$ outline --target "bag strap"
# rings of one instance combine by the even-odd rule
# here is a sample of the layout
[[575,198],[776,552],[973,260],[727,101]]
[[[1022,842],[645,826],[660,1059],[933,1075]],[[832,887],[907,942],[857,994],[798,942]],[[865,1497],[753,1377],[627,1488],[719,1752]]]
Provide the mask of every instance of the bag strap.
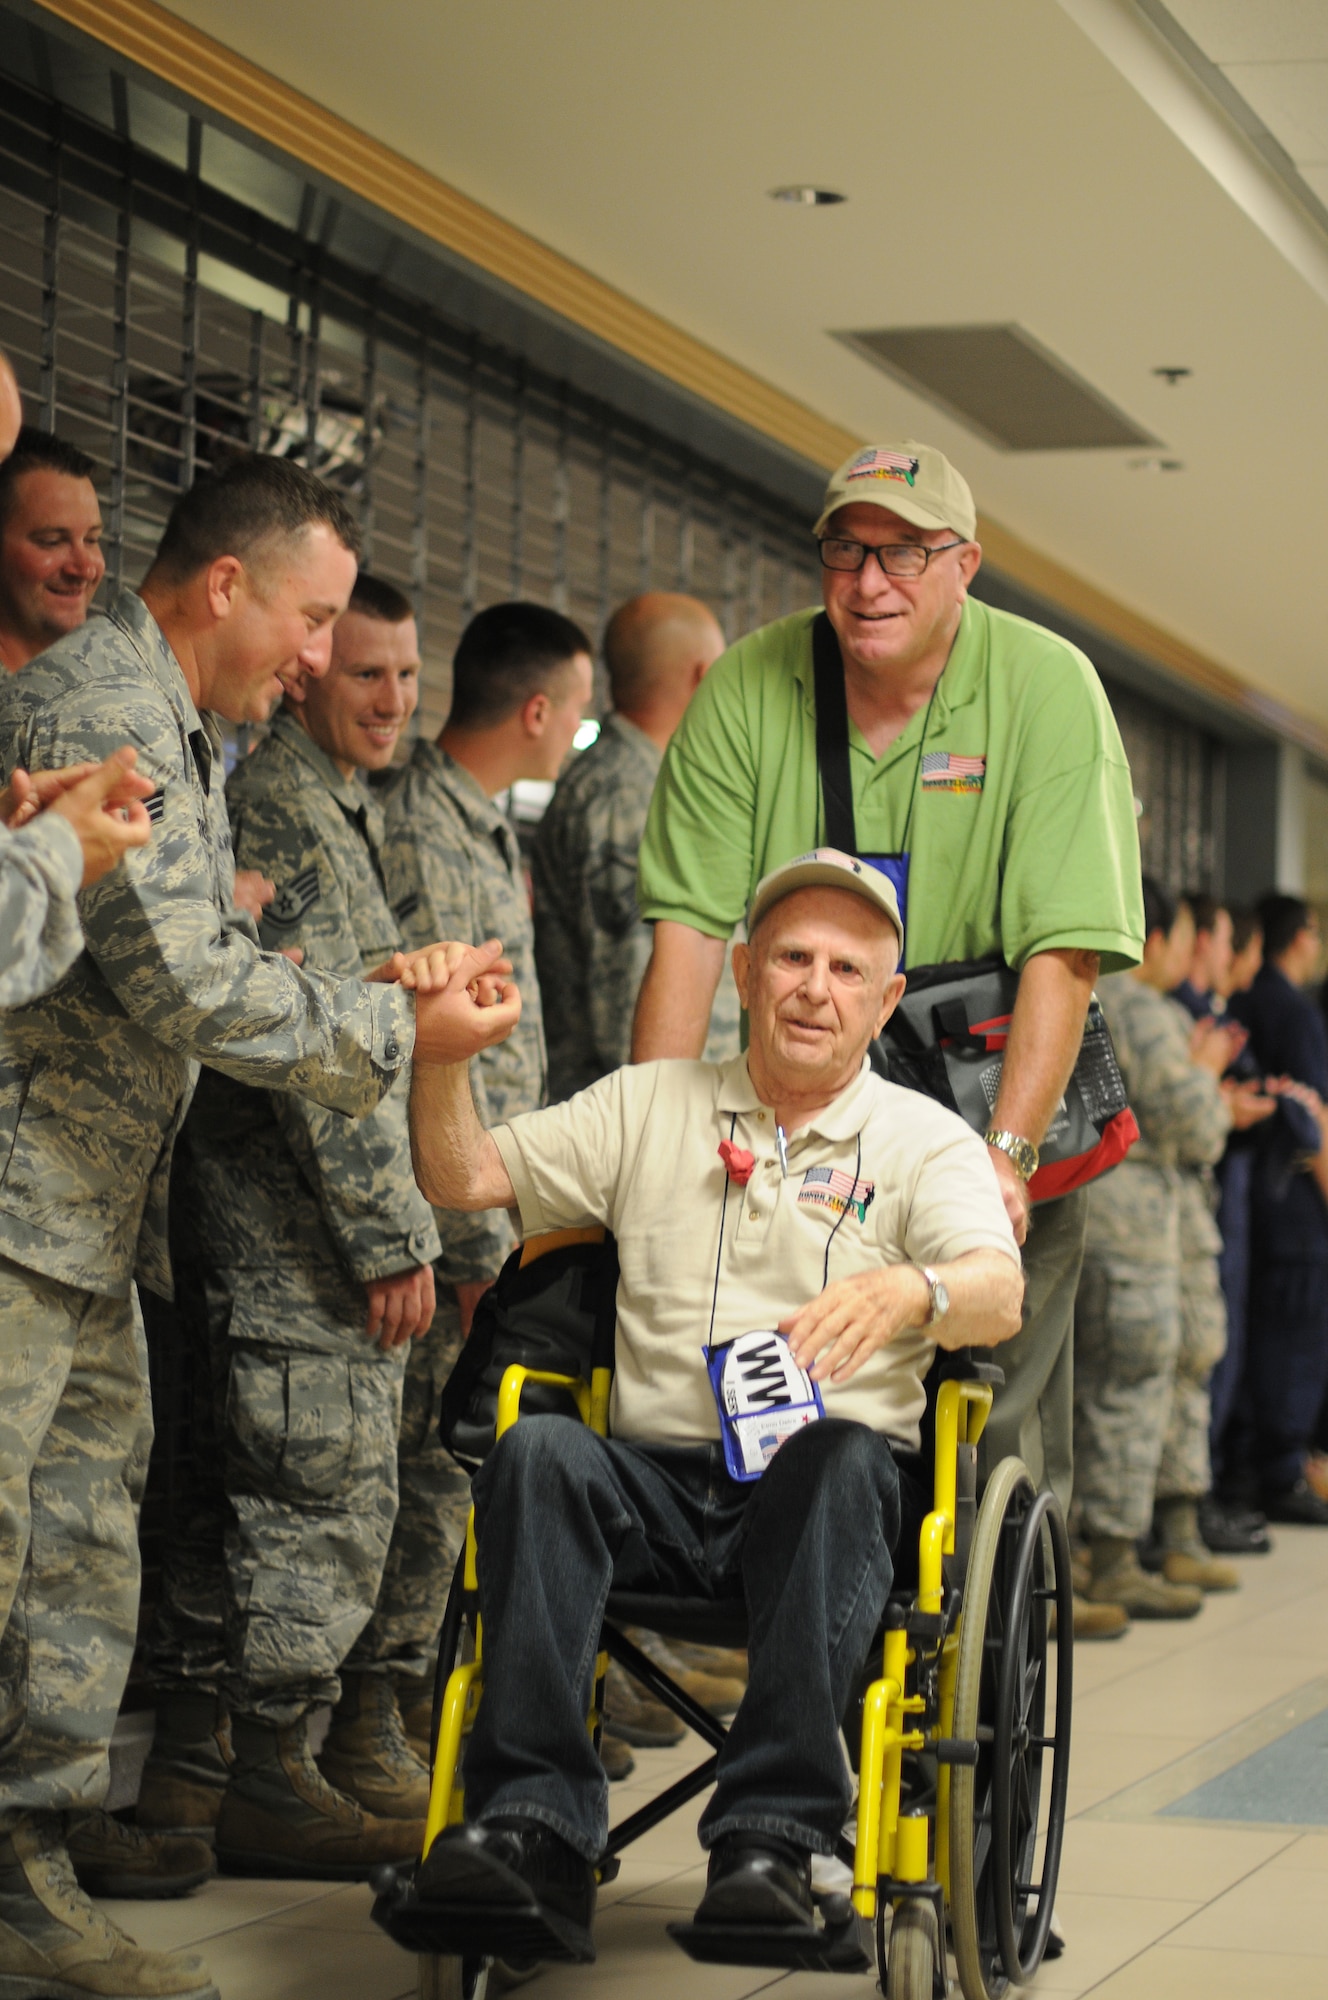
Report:
[[812,632],[816,726],[816,752],[824,806],[826,845],[857,857],[858,853],[850,771],[847,704],[843,665],[837,637],[824,611],[813,620]]

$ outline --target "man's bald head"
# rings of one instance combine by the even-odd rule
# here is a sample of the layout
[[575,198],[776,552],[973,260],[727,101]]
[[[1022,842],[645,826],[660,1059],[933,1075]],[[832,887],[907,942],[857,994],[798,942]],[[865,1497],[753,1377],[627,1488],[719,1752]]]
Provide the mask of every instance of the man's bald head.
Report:
[[604,635],[604,649],[614,708],[633,721],[643,715],[673,713],[673,727],[705,672],[725,648],[724,636],[711,610],[701,601],[681,593],[647,592],[629,600],[612,615]]
[[12,452],[22,426],[22,409],[17,379],[8,357],[0,349],[0,461],[7,459]]

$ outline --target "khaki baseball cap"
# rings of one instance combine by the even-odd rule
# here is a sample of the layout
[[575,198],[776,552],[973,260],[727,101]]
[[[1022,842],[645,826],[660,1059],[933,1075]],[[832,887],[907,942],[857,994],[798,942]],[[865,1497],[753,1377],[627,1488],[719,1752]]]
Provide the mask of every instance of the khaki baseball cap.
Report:
[[820,886],[853,892],[882,911],[891,922],[902,945],[903,929],[894,885],[882,871],[842,851],[826,847],[813,850],[777,867],[759,881],[750,902],[747,919],[749,934],[773,905],[791,893],[804,888]]
[[909,439],[899,446],[865,445],[831,476],[814,533],[822,536],[834,512],[845,504],[864,503],[890,510],[917,527],[934,530],[948,528],[965,540],[975,539],[977,523],[975,503],[968,484],[940,451]]

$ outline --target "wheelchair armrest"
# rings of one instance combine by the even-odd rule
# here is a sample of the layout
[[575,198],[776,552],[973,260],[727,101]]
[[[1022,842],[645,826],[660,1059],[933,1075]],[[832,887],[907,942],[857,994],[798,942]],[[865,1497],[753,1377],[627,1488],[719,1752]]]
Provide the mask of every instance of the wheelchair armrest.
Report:
[[1004,1370],[995,1363],[973,1359],[970,1353],[963,1372],[966,1378],[997,1387],[1002,1386],[1006,1380]]
[[521,1397],[527,1382],[564,1388],[573,1396],[583,1423],[591,1422],[592,1387],[581,1378],[555,1372],[532,1369],[513,1363],[504,1371],[498,1394],[495,1442],[519,1420]]

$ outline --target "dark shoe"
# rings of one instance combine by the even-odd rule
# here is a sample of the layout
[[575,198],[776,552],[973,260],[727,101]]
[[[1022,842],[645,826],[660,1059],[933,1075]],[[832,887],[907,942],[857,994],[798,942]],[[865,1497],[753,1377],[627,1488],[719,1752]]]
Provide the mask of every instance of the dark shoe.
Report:
[[424,1820],[382,1818],[364,1811],[355,1800],[331,1786],[319,1770],[308,1747],[306,1718],[285,1726],[237,1715],[231,1723],[236,1762],[216,1823],[217,1861],[224,1872],[244,1876],[342,1880],[365,1880],[380,1864],[412,1861],[422,1851]]
[[1328,1526],[1328,1504],[1316,1496],[1302,1476],[1291,1488],[1278,1493],[1267,1493],[1263,1499],[1263,1507],[1269,1521],[1286,1524]]
[[152,1833],[186,1833],[211,1840],[232,1763],[229,1726],[213,1693],[187,1691],[158,1695],[153,1743],[142,1774],[135,1816],[138,1825]]
[[695,1924],[810,1925],[814,1917],[809,1853],[778,1837],[741,1831],[722,1836],[710,1853],[705,1894],[694,1915]]
[[635,1769],[635,1759],[627,1743],[607,1732],[602,1732],[599,1753],[606,1775],[612,1783],[627,1779]]
[[446,1828],[435,1840],[416,1874],[415,1891],[420,1903],[438,1916],[438,1949],[446,1953],[501,1955],[522,1963],[538,1957],[588,1963],[596,1957],[591,1935],[596,1896],[594,1866],[541,1821],[504,1815],[484,1824]]
[[208,1880],[215,1872],[215,1859],[209,1842],[194,1836],[152,1835],[99,1809],[67,1816],[65,1844],[81,1890],[96,1898],[167,1899],[186,1894]]
[[1224,1555],[1266,1554],[1272,1550],[1265,1516],[1243,1505],[1224,1502],[1213,1495],[1200,1502],[1199,1524],[1202,1541],[1212,1553]]

